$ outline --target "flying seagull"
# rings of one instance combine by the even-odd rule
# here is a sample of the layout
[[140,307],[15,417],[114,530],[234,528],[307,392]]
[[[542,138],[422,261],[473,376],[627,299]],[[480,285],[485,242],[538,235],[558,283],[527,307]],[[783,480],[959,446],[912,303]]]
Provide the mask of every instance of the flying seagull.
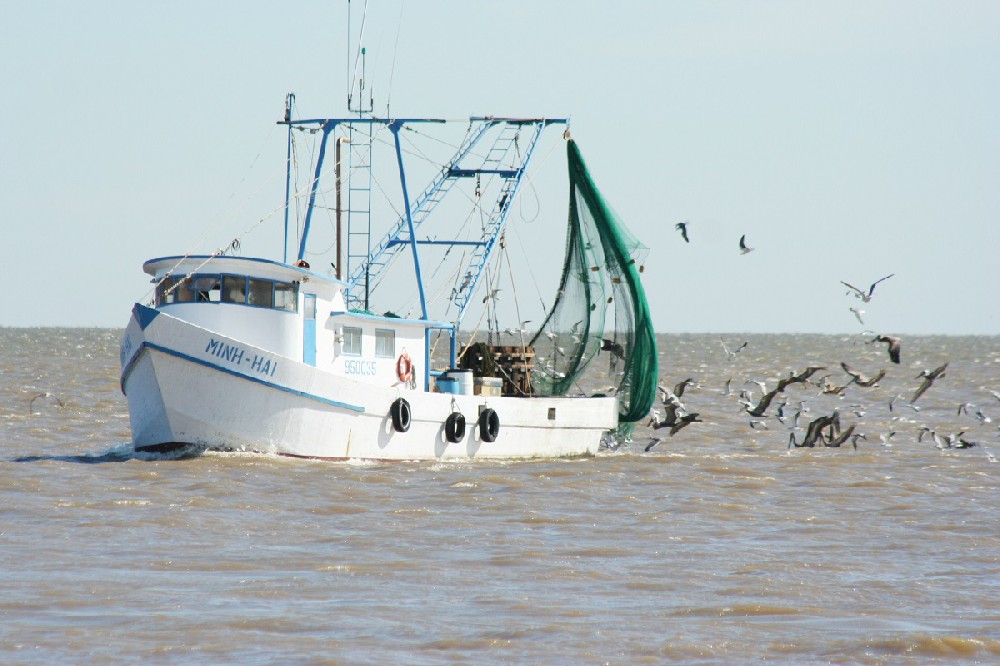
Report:
[[[894,274],[890,274],[877,280],[869,286],[867,293],[864,291],[848,283],[841,281],[844,285],[853,290],[855,296],[860,299],[865,303],[869,303],[873,295],[874,288],[881,282],[894,276]],[[852,292],[846,292],[849,294]]]
[[863,316],[866,311],[859,308],[851,307],[850,310],[856,317],[860,324],[864,325]]
[[675,229],[679,230],[685,242],[690,243],[687,231],[687,221],[675,224]]
[[871,387],[876,385],[885,376],[886,372],[883,368],[876,376],[870,378],[860,372],[855,370],[845,362],[841,362],[841,366],[847,374],[848,374],[853,378],[851,382],[863,387]]
[[688,378],[675,385],[673,392],[678,398],[682,397],[684,392],[687,387],[694,384],[693,378]]
[[[848,429],[844,431],[838,436],[832,437],[828,440],[824,442],[824,446],[838,448],[849,439],[850,439],[856,426],[853,423]],[[858,433],[852,443],[856,451],[858,445],[856,444],[857,438],[864,438],[864,434]]]
[[675,425],[672,426],[668,434],[672,436],[677,433],[677,432],[691,423],[696,422],[700,423],[703,422],[699,417],[699,413],[691,413],[683,416],[678,419]]
[[890,359],[893,363],[900,364],[901,341],[900,338],[886,335],[880,335],[870,341],[869,344],[876,342],[883,342],[888,343],[887,349]]
[[944,376],[948,363],[945,364],[933,370],[934,371],[923,370],[918,374],[917,378],[924,378],[922,385],[918,388],[910,402],[913,403],[930,388],[934,381]]
[[755,249],[747,246],[745,242],[745,233],[740,239],[739,245],[741,254],[747,254]]
[[30,399],[28,404],[29,410],[29,414],[33,414],[33,405],[35,401],[41,398],[50,398],[54,399],[60,408],[64,408],[64,404],[61,399],[57,396],[51,393],[46,391],[47,392],[42,392],[35,395]]
[[644,449],[645,452],[648,452],[660,442],[663,439],[659,437],[652,437],[647,445]]
[[824,429],[830,429],[830,439],[834,439],[839,433],[839,413],[835,410],[830,416],[821,416],[812,421],[808,424],[806,432],[801,443],[795,441],[795,433],[791,432],[789,436],[789,448],[815,447],[817,441],[825,444],[826,440],[823,434]]
[[726,345],[724,341],[720,337],[720,341],[727,356],[734,359],[736,355],[748,346],[748,342],[744,341],[741,345],[734,350],[731,351]]

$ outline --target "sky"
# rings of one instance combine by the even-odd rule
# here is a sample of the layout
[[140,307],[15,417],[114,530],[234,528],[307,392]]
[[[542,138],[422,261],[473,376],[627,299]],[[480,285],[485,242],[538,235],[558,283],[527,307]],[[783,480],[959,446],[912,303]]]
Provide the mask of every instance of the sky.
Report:
[[[380,111],[388,101],[392,116],[565,116],[599,187],[632,232],[649,247],[644,279],[657,332],[1000,334],[1000,2],[902,0],[725,2],[414,2],[370,0],[364,26],[370,81]],[[4,102],[0,106],[0,326],[123,326],[151,286],[141,267],[147,258],[213,250],[249,229],[241,251],[280,259],[280,221],[272,212],[283,202],[285,133],[278,125],[287,92],[295,92],[300,116],[344,116],[348,83],[347,2],[316,2],[19,2],[0,0],[0,80]],[[864,287],[890,273],[867,305],[849,296],[841,281]],[[542,279],[550,274],[556,244],[538,263]],[[687,221],[691,243],[684,243],[673,225]],[[565,192],[559,192],[558,225],[565,225]],[[744,233],[753,252],[741,256],[737,242]],[[864,326],[850,309],[863,308]]]

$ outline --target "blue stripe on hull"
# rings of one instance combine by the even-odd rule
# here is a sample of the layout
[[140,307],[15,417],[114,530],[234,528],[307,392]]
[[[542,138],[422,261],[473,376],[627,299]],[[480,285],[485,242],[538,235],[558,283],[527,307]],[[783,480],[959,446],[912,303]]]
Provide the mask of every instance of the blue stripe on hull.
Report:
[[132,370],[136,362],[146,349],[150,349],[227,374],[277,390],[299,396],[325,404],[362,413],[366,411],[364,407],[329,399],[309,393],[240,373],[213,363],[145,340],[122,374],[121,381],[123,392],[127,376]]

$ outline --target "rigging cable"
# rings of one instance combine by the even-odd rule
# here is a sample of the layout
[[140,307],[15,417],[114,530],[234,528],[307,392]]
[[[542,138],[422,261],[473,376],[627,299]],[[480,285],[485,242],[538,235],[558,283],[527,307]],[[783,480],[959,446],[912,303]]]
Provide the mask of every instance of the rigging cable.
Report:
[[[363,44],[368,2],[365,0],[363,10],[362,23],[358,41],[358,50],[355,58],[354,69],[351,79],[350,89],[348,97],[348,107],[350,107],[351,99],[353,93],[354,85],[358,77],[358,71],[361,61],[361,57],[363,49],[362,44]],[[350,5],[348,0],[348,20],[350,17]],[[359,99],[359,108],[362,108],[363,99]],[[360,90],[359,95],[360,98]]]
[[390,70],[390,75],[386,99],[386,117],[390,117],[390,110],[391,94],[394,71],[396,55],[397,51],[400,31],[403,21],[402,22],[404,2],[400,2],[400,14],[397,23],[397,30],[396,37],[393,48],[393,52]]

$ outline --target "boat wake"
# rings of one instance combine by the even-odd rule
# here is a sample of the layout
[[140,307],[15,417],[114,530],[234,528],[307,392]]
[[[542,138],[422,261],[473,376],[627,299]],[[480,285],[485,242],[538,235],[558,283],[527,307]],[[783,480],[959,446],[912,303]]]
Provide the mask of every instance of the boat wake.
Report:
[[22,463],[43,462],[54,461],[87,464],[120,463],[133,460],[148,461],[167,461],[188,459],[201,456],[204,452],[204,447],[193,445],[164,452],[136,451],[132,443],[122,443],[114,446],[106,452],[99,454],[60,455],[35,455],[12,458],[9,462]]

